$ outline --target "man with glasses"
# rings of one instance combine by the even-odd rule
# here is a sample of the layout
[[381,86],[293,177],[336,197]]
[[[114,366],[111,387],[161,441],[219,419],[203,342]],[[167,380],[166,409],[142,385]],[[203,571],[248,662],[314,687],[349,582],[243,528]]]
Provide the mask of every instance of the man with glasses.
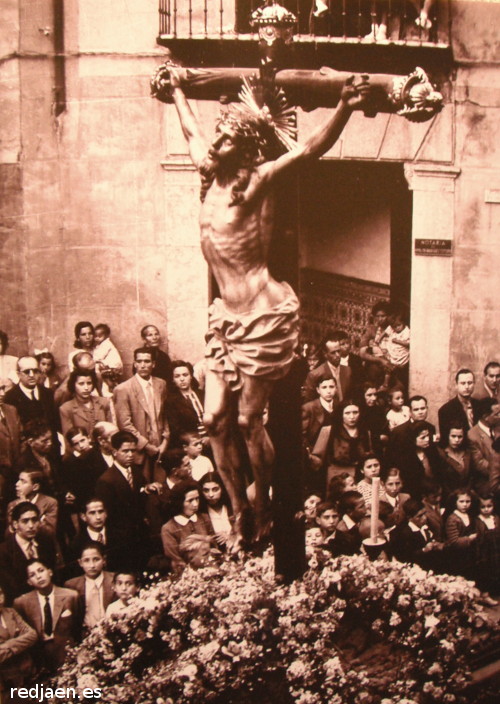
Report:
[[32,420],[43,420],[49,425],[54,437],[54,445],[57,441],[56,434],[60,427],[59,415],[56,409],[51,391],[39,384],[40,380],[40,372],[37,361],[34,357],[24,356],[17,361],[17,369],[20,382],[7,392],[5,396],[5,403],[14,406],[17,410],[23,425]]

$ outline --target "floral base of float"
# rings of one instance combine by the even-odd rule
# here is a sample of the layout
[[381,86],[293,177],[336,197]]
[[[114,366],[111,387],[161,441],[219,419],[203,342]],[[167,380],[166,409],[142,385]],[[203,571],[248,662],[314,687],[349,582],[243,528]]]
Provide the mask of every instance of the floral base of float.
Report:
[[104,620],[72,651],[53,686],[74,687],[80,696],[85,688],[100,687],[105,704],[192,704],[204,702],[277,704],[419,704],[470,701],[464,692],[469,680],[469,658],[477,645],[497,632],[478,603],[479,592],[472,583],[458,577],[429,573],[415,566],[358,556],[312,559],[313,565],[301,580],[288,585],[276,584],[272,552],[238,562],[230,559],[196,570],[186,569],[177,581],[163,581],[147,588],[131,604],[127,615]]

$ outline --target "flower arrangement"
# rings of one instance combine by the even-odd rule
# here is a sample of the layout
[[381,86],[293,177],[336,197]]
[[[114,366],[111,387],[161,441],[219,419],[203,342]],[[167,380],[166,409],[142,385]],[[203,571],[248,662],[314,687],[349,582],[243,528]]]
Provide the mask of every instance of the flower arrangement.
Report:
[[221,563],[194,570],[187,568],[177,580],[162,581],[145,589],[132,602],[126,615],[117,615],[98,624],[80,645],[72,650],[57,678],[56,687],[74,687],[81,696],[84,688],[101,687],[106,704],[178,704],[240,702],[315,704],[424,704],[436,702],[458,703],[468,676],[467,655],[476,639],[489,630],[482,609],[476,602],[479,591],[463,578],[427,573],[418,567],[383,561],[371,562],[363,555],[318,560],[302,579],[288,585],[276,585],[272,554],[269,550],[263,557],[252,557],[238,563],[227,557]]

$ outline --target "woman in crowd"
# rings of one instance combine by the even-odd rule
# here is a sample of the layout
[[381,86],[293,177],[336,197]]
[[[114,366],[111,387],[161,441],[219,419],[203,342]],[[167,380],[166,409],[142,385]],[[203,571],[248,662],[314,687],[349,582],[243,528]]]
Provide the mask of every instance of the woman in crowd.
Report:
[[226,548],[231,544],[231,538],[234,537],[234,521],[230,501],[220,476],[217,472],[208,472],[200,479],[199,484],[201,491],[201,509],[203,513],[207,515],[210,521],[217,545]]
[[471,481],[471,455],[470,451],[466,446],[466,432],[460,421],[452,421],[445,437],[441,438],[441,445],[438,450],[442,463],[441,485],[446,499],[449,494],[457,489],[470,487]]
[[369,451],[369,438],[361,423],[360,404],[351,399],[346,399],[335,409],[333,423],[327,450],[327,486],[332,477],[345,473],[354,477],[356,467],[363,457],[365,453]]
[[382,456],[384,450],[387,445],[389,438],[389,431],[385,408],[380,404],[377,389],[372,382],[368,382],[363,383],[360,409],[363,417],[363,425],[368,434],[371,450]]
[[161,527],[161,538],[165,556],[170,559],[170,565],[173,572],[181,572],[186,566],[199,567],[204,565],[210,554],[211,546],[215,540],[211,522],[207,515],[199,513],[200,495],[198,484],[192,480],[182,480],[172,488],[172,505],[175,516]]
[[95,424],[99,421],[113,422],[110,399],[91,395],[97,385],[97,379],[94,371],[88,370],[74,370],[70,375],[68,381],[68,390],[72,395],[72,399],[63,404],[60,408],[62,431],[64,435],[72,427],[77,426],[85,428],[91,437]]
[[178,442],[181,434],[185,432],[197,432],[200,436],[204,445],[207,444],[207,435],[203,420],[203,412],[202,395],[194,388],[196,384],[193,374],[193,368],[190,363],[182,360],[175,360],[172,364],[172,377],[173,383],[167,399],[165,409],[173,442]]
[[40,383],[45,387],[54,390],[60,385],[61,380],[56,373],[56,366],[55,359],[52,353],[46,350],[38,352],[35,356],[41,373],[40,378]]
[[165,380],[169,388],[172,382],[172,364],[169,355],[160,349],[161,339],[159,329],[154,325],[148,324],[142,328],[140,333],[144,346],[150,348],[153,352],[155,364],[153,375]]
[[80,321],[75,325],[74,332],[75,337],[73,350],[71,350],[68,356],[68,366],[69,370],[73,369],[73,358],[78,352],[85,351],[92,353],[94,348],[95,336],[94,326],[89,321]]
[[424,479],[432,480],[439,483],[441,478],[441,462],[438,451],[430,436],[428,424],[423,421],[417,421],[411,425],[411,446],[402,448],[398,455],[395,463],[400,470],[404,488],[413,498],[420,499]]

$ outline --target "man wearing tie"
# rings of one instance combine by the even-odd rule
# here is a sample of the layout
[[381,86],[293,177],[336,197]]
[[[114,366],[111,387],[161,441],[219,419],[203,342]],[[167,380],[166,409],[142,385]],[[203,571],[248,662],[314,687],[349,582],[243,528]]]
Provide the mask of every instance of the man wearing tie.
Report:
[[40,373],[37,360],[33,357],[26,356],[18,358],[17,367],[20,382],[5,394],[5,403],[14,406],[18,412],[23,426],[31,420],[44,420],[49,426],[54,436],[60,429],[59,415],[54,403],[52,392],[39,384],[40,378]]
[[96,496],[103,501],[108,513],[108,526],[116,532],[118,542],[127,551],[126,555],[132,568],[137,569],[143,565],[146,558],[149,543],[145,519],[145,495],[159,491],[162,486],[156,483],[146,484],[143,473],[140,467],[134,465],[134,459],[138,443],[135,436],[127,431],[120,431],[111,437],[113,452],[114,464],[99,477],[96,486]]
[[28,584],[34,589],[14,600],[14,607],[21,616],[37,633],[39,641],[36,655],[40,669],[49,673],[53,673],[64,663],[67,646],[74,644],[78,636],[79,614],[78,594],[74,590],[55,586],[52,581],[53,573],[49,566],[38,558],[29,561],[27,568]]
[[26,581],[26,569],[29,561],[36,558],[41,559],[53,569],[56,563],[56,545],[53,537],[40,533],[40,511],[36,505],[28,501],[22,501],[13,508],[11,517],[14,534],[10,534],[0,546],[0,574],[12,597],[17,596],[29,590]]
[[[144,467],[144,475],[149,481],[154,475],[155,461],[161,456],[166,449],[170,433],[168,424],[163,412],[167,394],[166,382],[152,375],[155,364],[153,358],[151,349],[146,348],[139,348],[134,351],[134,376],[116,387],[114,391],[114,403],[119,430],[131,432],[137,441],[138,460]],[[161,480],[165,477],[157,477]]]

